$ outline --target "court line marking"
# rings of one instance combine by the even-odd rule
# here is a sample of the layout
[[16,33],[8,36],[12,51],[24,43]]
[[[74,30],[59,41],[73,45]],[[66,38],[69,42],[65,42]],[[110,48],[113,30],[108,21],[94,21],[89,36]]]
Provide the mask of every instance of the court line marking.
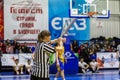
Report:
[[119,78],[115,78],[115,80],[120,80]]
[[[81,73],[73,74],[76,75],[83,75],[92,74],[90,75],[95,74],[118,74],[118,72],[114,72],[110,73],[111,72],[104,72],[94,73],[88,72],[90,73],[84,73],[86,74]],[[31,75],[0,75],[0,77],[29,77]],[[50,76],[55,76],[55,74],[50,74]]]
[[[86,79],[86,76],[83,75],[89,75],[87,76],[91,75],[98,74],[98,76],[98,77],[102,75],[99,75],[100,74],[112,74],[110,75],[114,74],[118,74],[118,71],[115,72],[107,72],[93,73],[85,73],[87,74],[80,73],[74,74],[77,76],[82,75],[81,79],[82,77],[82,79]],[[30,75],[0,75],[0,78],[10,78],[17,77],[15,78],[24,77],[22,78],[27,77],[28,77],[29,79]],[[50,74],[50,76],[53,76],[51,79],[53,78],[55,74]],[[91,79],[97,79],[95,77],[91,77]],[[116,80],[120,80],[119,78],[113,78]],[[71,77],[68,77],[66,78],[71,80]],[[28,79],[21,79],[24,80],[30,80]],[[108,78],[112,76],[106,76]],[[78,77],[79,79],[81,78],[79,77]]]
[[8,77],[6,78],[10,77],[8,78],[17,77],[30,77],[30,75],[8,75],[10,76],[6,75],[2,75],[0,76],[1,78],[5,78]]
[[118,72],[101,72],[97,73],[87,72],[88,73],[83,74],[85,73],[78,73],[75,75],[80,75],[93,74],[118,74]]
[[[11,75],[9,76],[0,76],[0,78],[10,78],[17,77],[15,78],[19,77],[17,78],[22,77],[30,77],[30,75]],[[86,79],[86,76],[81,76],[83,77],[77,77],[80,79]],[[91,77],[91,79],[96,79],[96,77]],[[113,78],[116,80],[120,80],[119,78]],[[68,77],[66,78],[72,80],[71,77]],[[24,80],[30,80],[28,79],[21,79]],[[106,76],[108,78],[112,76]],[[99,76],[99,75],[98,74],[98,76]]]

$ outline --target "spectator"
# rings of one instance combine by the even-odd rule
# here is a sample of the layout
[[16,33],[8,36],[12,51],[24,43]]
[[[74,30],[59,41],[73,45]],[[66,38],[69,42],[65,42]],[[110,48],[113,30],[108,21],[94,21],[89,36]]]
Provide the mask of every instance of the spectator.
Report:
[[20,53],[20,47],[21,49],[20,43],[16,43],[16,45],[14,45],[14,53]]
[[96,52],[100,52],[101,49],[100,48],[99,44],[97,42],[96,45]]
[[12,44],[13,45],[14,53],[20,53],[18,52],[19,50],[19,46],[20,46],[18,42],[15,40],[17,39],[15,39]]
[[31,60],[29,59],[28,58],[27,63],[25,66],[25,70],[26,74],[30,74],[31,71],[30,71],[32,64],[31,65]]
[[90,58],[91,62],[93,58],[94,59],[96,60],[96,54],[93,48],[92,50],[91,48],[90,53]]
[[113,52],[113,50],[111,46],[109,44],[106,49],[106,52]]
[[28,47],[27,53],[32,53],[32,48],[30,47]]
[[9,43],[6,47],[6,52],[9,53],[13,53],[13,46],[10,44]]
[[76,40],[75,39],[71,45],[71,49],[74,53],[78,53],[79,44],[78,44]]
[[20,64],[18,59],[15,60],[15,65],[13,66],[14,70],[14,74],[18,74],[16,75],[20,74],[23,74],[23,65]]
[[84,58],[84,61],[87,63],[91,62],[90,61],[88,48],[86,43],[85,45],[84,43],[84,45],[81,50],[79,56],[79,58]]
[[113,52],[116,52],[117,50],[117,46],[115,42],[116,41],[112,41],[111,46],[113,50]]
[[22,53],[27,53],[28,49],[26,42],[25,42],[23,46],[22,44],[21,50],[22,48]]
[[5,42],[5,44],[7,47],[10,43],[11,44],[9,39],[8,38]]
[[83,58],[82,57],[78,63],[79,69],[80,74],[81,73],[86,73],[89,67],[89,66],[86,62],[85,63]]
[[26,49],[25,51],[25,46],[22,45],[21,48],[21,53],[26,53],[27,51]]
[[6,53],[6,47],[4,43],[5,42],[0,41],[0,47],[3,53]]
[[2,61],[1,60],[3,52],[2,51],[0,47],[0,71],[1,73]]
[[107,51],[105,50],[107,49],[103,46],[100,51],[103,52]]
[[98,72],[99,71],[99,67],[98,62],[95,61],[95,59],[92,59],[91,63],[90,61],[90,68],[93,73]]

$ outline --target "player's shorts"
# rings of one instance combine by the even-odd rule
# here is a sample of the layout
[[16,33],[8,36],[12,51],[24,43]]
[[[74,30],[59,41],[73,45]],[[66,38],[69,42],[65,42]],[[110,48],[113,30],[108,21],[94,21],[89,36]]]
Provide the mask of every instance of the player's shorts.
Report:
[[120,61],[120,56],[119,58],[119,63]]
[[58,58],[59,62],[59,67],[57,67],[57,70],[60,71],[60,70],[64,70],[64,63],[59,59]]

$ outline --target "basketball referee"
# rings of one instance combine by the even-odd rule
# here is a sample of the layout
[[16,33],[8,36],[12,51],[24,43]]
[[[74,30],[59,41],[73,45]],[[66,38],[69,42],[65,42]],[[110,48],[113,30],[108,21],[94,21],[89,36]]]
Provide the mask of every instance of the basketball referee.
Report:
[[46,30],[42,31],[42,32],[38,34],[38,42],[36,46],[34,55],[33,64],[31,71],[31,80],[50,80],[49,75],[49,56],[51,53],[55,53],[55,51],[54,47],[53,47],[48,43],[52,42],[51,43],[58,41],[56,40],[58,39],[50,41],[51,35],[50,37],[50,32]]

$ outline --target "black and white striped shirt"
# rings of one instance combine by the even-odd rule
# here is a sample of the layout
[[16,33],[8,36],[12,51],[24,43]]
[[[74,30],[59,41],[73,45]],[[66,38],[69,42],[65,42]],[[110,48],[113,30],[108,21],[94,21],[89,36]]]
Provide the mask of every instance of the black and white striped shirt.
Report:
[[35,55],[34,56],[32,69],[31,69],[32,71],[31,75],[33,75],[37,77],[44,78],[49,78],[49,56],[50,54],[55,52],[55,49],[50,45],[47,43],[43,42],[41,43],[37,43],[35,50]]

